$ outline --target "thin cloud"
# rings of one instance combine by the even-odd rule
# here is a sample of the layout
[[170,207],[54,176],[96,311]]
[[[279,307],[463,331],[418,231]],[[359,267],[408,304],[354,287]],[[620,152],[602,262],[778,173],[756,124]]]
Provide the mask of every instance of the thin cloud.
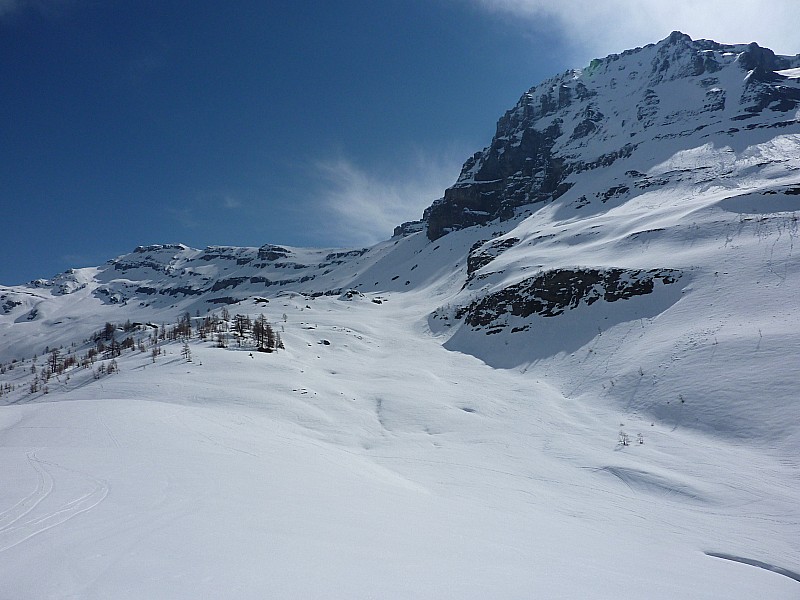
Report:
[[242,199],[240,193],[222,190],[223,191],[209,191],[197,194],[193,204],[197,209],[206,210],[222,209],[230,211],[243,208],[245,204]]
[[317,162],[316,167],[321,183],[317,191],[321,211],[330,216],[332,228],[326,233],[342,245],[364,245],[373,244],[390,237],[395,227],[403,222],[420,218],[424,209],[434,200],[442,196],[445,189],[454,183],[458,175],[463,158],[467,154],[453,152],[448,155],[431,158],[420,153],[411,159],[399,170],[387,176],[369,172],[344,157]]
[[582,61],[658,41],[674,30],[681,31],[696,39],[703,38],[725,43],[748,43],[754,41],[781,54],[794,54],[800,52],[800,38],[797,34],[797,25],[800,21],[800,2],[796,0],[710,0],[702,2],[695,0],[603,0],[571,0],[567,2],[553,2],[549,0],[466,0],[492,12],[522,17],[535,29],[556,29],[562,39],[569,40]]
[[8,16],[22,11],[28,9],[34,10],[40,14],[48,17],[57,15],[61,9],[72,2],[72,0],[0,0],[0,18]]
[[221,204],[223,208],[230,210],[237,209],[242,207],[242,202],[237,198],[233,196],[229,195],[225,195],[222,199]]
[[196,210],[187,207],[173,206],[166,206],[165,210],[169,216],[181,226],[187,229],[196,229],[200,227],[202,223],[198,218]]
[[[180,227],[191,230],[198,230],[206,228],[214,222],[213,218],[209,219],[209,215],[215,215],[220,218],[235,218],[235,212],[247,207],[245,203],[238,194],[221,191],[210,191],[197,194],[190,199],[165,205],[163,211]],[[222,211],[228,211],[228,215],[222,216]]]
[[13,12],[17,10],[21,7],[21,2],[18,0],[0,0],[0,17],[4,16]]

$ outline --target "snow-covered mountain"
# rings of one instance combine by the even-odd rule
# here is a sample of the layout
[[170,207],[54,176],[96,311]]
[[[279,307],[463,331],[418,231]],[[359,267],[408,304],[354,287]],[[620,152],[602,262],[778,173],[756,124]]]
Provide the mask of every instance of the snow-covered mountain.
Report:
[[[500,120],[492,144],[466,162],[457,182],[426,213],[428,236],[433,240],[451,230],[513,216],[533,204],[556,200],[570,191],[568,204],[577,208],[598,200],[604,202],[626,200],[651,186],[663,186],[682,177],[680,173],[646,173],[649,169],[670,159],[678,151],[709,145],[734,149],[776,137],[782,131],[795,125],[800,98],[800,57],[781,57],[755,44],[734,46],[703,40],[694,41],[677,31],[661,43],[592,61],[586,69],[569,71],[533,87]],[[734,175],[729,160],[704,175],[707,181]]]
[[[0,290],[0,451],[9,483],[0,490],[0,572],[17,597],[526,597],[614,598],[630,593],[649,598],[795,598],[800,592],[800,424],[796,382],[800,369],[800,264],[794,251],[800,205],[800,57],[777,56],[766,48],[693,40],[677,32],[657,44],[613,55],[536,85],[500,120],[492,142],[466,162],[456,183],[415,222],[400,225],[391,240],[361,250],[145,245],[103,264]],[[212,337],[170,341],[157,335],[186,314],[196,329],[213,317],[225,331],[233,314],[268,316],[286,347],[270,355]],[[80,365],[106,325],[131,349]],[[44,378],[41,373],[71,354],[79,359]]]

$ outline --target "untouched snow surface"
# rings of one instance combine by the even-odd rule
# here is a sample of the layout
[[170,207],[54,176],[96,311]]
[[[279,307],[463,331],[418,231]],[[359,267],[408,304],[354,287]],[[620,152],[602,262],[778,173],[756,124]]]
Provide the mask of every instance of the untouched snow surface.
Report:
[[[520,371],[493,369],[469,355],[446,351],[419,318],[420,307],[431,301],[422,293],[393,294],[382,304],[333,298],[274,300],[271,310],[287,314],[283,337],[288,350],[271,355],[192,342],[193,362],[182,359],[180,343],[172,343],[154,363],[146,353],[128,353],[119,358],[120,372],[95,381],[79,374],[34,403],[5,406],[0,413],[0,451],[4,484],[0,490],[0,579],[7,598],[488,598],[574,597],[720,598],[797,598],[800,583],[785,574],[713,556],[739,557],[795,573],[798,568],[798,465],[771,451],[726,442],[685,429],[625,416],[603,403],[577,403]],[[618,445],[619,429],[643,434],[644,444]]]

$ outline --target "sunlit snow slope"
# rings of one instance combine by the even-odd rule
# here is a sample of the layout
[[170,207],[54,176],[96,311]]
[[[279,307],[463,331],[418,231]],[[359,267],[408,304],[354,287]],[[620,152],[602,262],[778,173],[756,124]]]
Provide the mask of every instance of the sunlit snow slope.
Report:
[[[796,384],[800,368],[800,265],[795,252],[800,204],[800,124],[792,90],[797,88],[795,57],[764,57],[751,46],[721,46],[675,34],[657,45],[614,56],[535,88],[501,122],[492,144],[467,162],[458,183],[417,222],[399,227],[396,237],[370,248],[342,251],[281,247],[192,249],[178,244],[144,246],[95,268],[79,269],[25,286],[0,288],[0,598],[509,598],[800,598],[800,421]],[[235,335],[236,314],[267,318],[285,347],[268,353]],[[539,94],[564,80],[574,86],[592,76],[585,98],[546,107]],[[552,127],[560,119],[534,170],[513,149]],[[706,101],[706,90],[724,90],[728,101],[692,114],[690,94],[671,96],[676,86]],[[638,120],[639,95],[660,100]],[[732,133],[727,123],[753,105],[745,124]],[[192,335],[168,335],[187,314]],[[617,155],[634,131],[644,141]],[[199,331],[213,320],[215,330],[201,339]],[[623,126],[614,111],[637,121]],[[495,168],[501,179],[480,179]]]

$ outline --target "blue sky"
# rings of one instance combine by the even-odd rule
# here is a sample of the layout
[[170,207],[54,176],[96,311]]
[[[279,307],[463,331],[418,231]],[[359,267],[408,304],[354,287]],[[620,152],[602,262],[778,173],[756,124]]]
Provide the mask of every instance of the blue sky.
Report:
[[800,21],[796,0],[761,2],[757,11],[750,2],[670,3],[669,11],[649,0],[576,1],[563,7],[539,0],[387,0],[295,1],[117,0],[0,0],[0,69],[4,87],[0,99],[0,205],[2,209],[0,284],[16,284],[76,267],[99,264],[141,244],[182,242],[192,246],[281,244],[315,246],[357,246],[388,238],[394,225],[416,217],[454,181],[465,158],[489,143],[497,119],[533,84],[568,68],[585,66],[591,58],[659,40],[675,29],[725,42],[757,41],[785,54],[799,52],[794,24]]

